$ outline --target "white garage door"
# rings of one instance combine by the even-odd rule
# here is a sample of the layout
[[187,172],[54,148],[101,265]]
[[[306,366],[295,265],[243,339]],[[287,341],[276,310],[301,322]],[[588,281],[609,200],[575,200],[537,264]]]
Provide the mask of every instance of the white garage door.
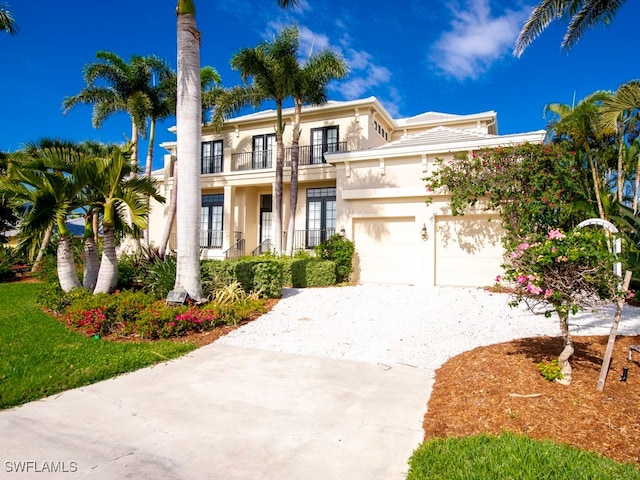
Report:
[[503,262],[503,251],[501,241],[502,230],[499,219],[495,216],[483,215],[466,215],[462,216],[438,216],[435,220],[436,233],[435,244],[435,285],[470,286],[488,286],[495,284],[495,277],[502,271],[500,266]]
[[419,228],[416,232],[415,217],[388,217],[382,218],[354,219],[354,240],[356,252],[356,267],[359,271],[358,279],[360,283],[415,283],[415,256],[416,242],[419,237]]

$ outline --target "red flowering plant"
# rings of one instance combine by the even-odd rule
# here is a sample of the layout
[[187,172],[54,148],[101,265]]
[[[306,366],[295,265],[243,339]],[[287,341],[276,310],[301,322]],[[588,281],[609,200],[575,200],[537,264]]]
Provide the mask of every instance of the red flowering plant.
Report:
[[571,380],[571,367],[568,361],[574,350],[568,323],[569,314],[575,314],[582,308],[594,305],[605,300],[612,300],[626,293],[619,289],[620,279],[614,273],[613,266],[616,259],[608,247],[612,239],[601,230],[584,229],[565,233],[558,229],[550,229],[544,238],[521,243],[507,255],[503,266],[505,273],[502,278],[496,278],[499,282],[508,284],[513,297],[510,305],[515,306],[523,302],[531,311],[549,316],[556,312],[560,321],[560,327],[564,342],[564,349],[557,360],[563,375],[562,383],[569,384]]

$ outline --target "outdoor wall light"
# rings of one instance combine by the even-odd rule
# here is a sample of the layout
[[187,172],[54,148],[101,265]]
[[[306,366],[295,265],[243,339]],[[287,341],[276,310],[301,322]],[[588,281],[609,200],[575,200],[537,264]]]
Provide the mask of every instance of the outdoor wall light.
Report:
[[345,228],[346,227],[342,226],[339,232],[339,233],[341,237],[345,237],[346,233]]
[[426,226],[427,225],[423,223],[423,226],[421,230],[421,237],[423,241],[426,241],[428,238],[428,232]]

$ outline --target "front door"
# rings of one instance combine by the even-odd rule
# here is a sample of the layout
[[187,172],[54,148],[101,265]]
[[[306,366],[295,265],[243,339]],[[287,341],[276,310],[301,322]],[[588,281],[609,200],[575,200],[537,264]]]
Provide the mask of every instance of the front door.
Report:
[[272,195],[270,194],[260,196],[260,253],[264,253],[270,250],[273,237],[272,203]]

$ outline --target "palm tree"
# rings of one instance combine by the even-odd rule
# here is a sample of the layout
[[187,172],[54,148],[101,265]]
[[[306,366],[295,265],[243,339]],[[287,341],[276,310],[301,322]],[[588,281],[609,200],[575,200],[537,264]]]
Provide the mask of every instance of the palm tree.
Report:
[[[201,84],[201,103],[202,107],[201,112],[202,118],[206,117],[206,112],[215,106],[218,95],[221,90],[220,84],[221,80],[220,76],[214,68],[209,66],[203,66],[200,74]],[[164,257],[166,249],[176,216],[178,163],[175,163],[173,170],[173,184],[167,209],[167,215],[164,232],[159,247],[159,254],[161,258]],[[166,104],[172,106],[171,114],[175,114],[177,81],[175,76],[167,82],[166,90],[167,100]],[[150,176],[150,171],[147,169],[147,176]]]
[[149,178],[134,175],[135,167],[130,158],[130,154],[115,146],[109,146],[104,156],[95,159],[92,185],[102,195],[99,203],[102,212],[103,240],[103,250],[99,273],[94,291],[96,293],[109,293],[116,287],[118,271],[115,243],[115,233],[116,229],[126,224],[124,217],[125,212],[129,211],[132,224],[144,230],[147,221],[149,208],[147,198],[151,196],[162,203],[164,199],[157,193],[155,181]]
[[295,223],[298,195],[298,173],[301,112],[303,104],[320,105],[327,102],[327,85],[331,80],[344,78],[348,72],[348,67],[343,58],[329,50],[324,50],[310,57],[298,72],[295,78],[293,97],[294,101],[294,121],[292,139],[291,163],[290,202],[290,213],[286,244],[287,255],[293,255],[293,248],[295,228]]
[[563,49],[568,50],[580,40],[587,29],[592,27],[602,22],[609,25],[625,0],[542,0],[533,10],[530,16],[520,32],[514,48],[514,55],[520,57],[524,51],[548,26],[553,21],[559,19],[570,19],[568,28],[561,45]]
[[572,141],[576,148],[584,151],[591,173],[591,179],[599,217],[606,220],[605,208],[603,204],[600,172],[595,150],[605,142],[606,132],[601,128],[600,117],[603,102],[611,96],[608,92],[598,91],[586,97],[574,106],[557,103],[545,105],[545,113],[550,112],[555,115],[548,128],[550,134],[555,141]]
[[243,81],[247,82],[251,79],[251,90],[255,102],[263,101],[269,99],[274,101],[276,106],[276,123],[275,127],[276,157],[273,210],[274,224],[274,243],[276,254],[282,254],[282,233],[283,229],[282,210],[283,188],[284,147],[283,138],[285,126],[282,116],[283,102],[294,93],[294,80],[299,69],[296,55],[299,42],[297,29],[291,28],[285,28],[278,34],[273,43],[262,43],[254,48],[243,48],[235,54],[231,61],[232,68],[239,71]]
[[8,9],[7,5],[3,4],[4,5],[0,5],[0,30],[8,33],[12,35],[18,31],[18,27],[12,14]]
[[[601,125],[606,129],[616,131],[618,136],[618,195],[620,203],[622,203],[622,194],[624,182],[624,161],[625,151],[632,146],[625,143],[625,136],[629,130],[635,129],[640,118],[640,81],[632,81],[622,85],[610,98],[604,100],[601,116]],[[633,199],[633,211],[637,213],[638,205],[638,199],[640,184],[640,154],[637,159],[635,170],[634,190]]]
[[81,287],[78,277],[72,246],[71,236],[67,226],[67,218],[73,211],[82,206],[80,200],[81,192],[90,180],[90,176],[83,174],[91,163],[82,148],[76,144],[59,140],[43,139],[36,143],[30,143],[17,156],[23,160],[11,162],[7,171],[7,177],[0,182],[0,189],[23,214],[20,225],[20,233],[25,237],[36,236],[48,230],[52,223],[56,225],[58,233],[57,268],[60,285],[64,292]]
[[[182,172],[179,177],[177,207],[178,214],[177,229],[178,253],[177,263],[176,288],[184,288],[192,298],[202,299],[202,290],[200,268],[200,252],[199,248],[200,226],[198,217],[200,213],[201,201],[199,162],[201,134],[201,96],[198,81],[200,70],[200,33],[197,27],[195,16],[196,12],[194,0],[178,0],[176,9],[177,17],[177,59],[178,75],[176,117],[177,137],[177,157],[182,159],[181,168]],[[297,0],[276,0],[282,7],[295,4]]]

